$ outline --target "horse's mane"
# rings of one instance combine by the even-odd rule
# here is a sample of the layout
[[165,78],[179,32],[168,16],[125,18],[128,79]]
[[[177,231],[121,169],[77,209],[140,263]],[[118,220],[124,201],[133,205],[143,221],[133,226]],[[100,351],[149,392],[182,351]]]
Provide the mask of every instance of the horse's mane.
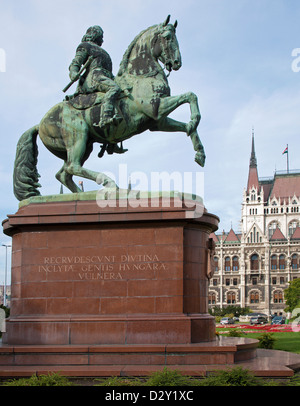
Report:
[[128,64],[130,55],[133,49],[137,42],[142,36],[145,32],[158,26],[159,25],[154,25],[144,30],[138,34],[130,44],[124,54],[123,57],[122,61],[121,61],[118,73],[118,76],[121,76],[125,71]]

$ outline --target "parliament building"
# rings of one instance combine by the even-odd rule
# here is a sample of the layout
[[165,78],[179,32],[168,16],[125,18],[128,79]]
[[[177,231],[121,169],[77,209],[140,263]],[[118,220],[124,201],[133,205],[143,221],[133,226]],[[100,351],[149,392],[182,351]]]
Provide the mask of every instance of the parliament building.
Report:
[[285,315],[285,306],[284,291],[292,280],[300,277],[300,172],[292,171],[276,172],[272,178],[258,178],[257,162],[255,153],[254,138],[252,134],[252,148],[249,169],[248,182],[243,194],[240,231],[236,232],[232,229],[227,233],[216,233],[211,236],[216,244],[214,260],[214,274],[209,283],[209,308],[218,307],[223,308],[229,305],[234,305],[242,307],[249,307],[252,311],[264,313],[268,315]]

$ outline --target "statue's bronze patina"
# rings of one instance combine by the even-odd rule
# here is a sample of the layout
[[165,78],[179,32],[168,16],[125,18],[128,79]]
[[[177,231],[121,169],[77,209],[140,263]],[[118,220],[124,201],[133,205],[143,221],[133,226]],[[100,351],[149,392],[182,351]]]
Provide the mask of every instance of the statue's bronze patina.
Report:
[[[37,134],[48,150],[65,162],[55,177],[73,193],[82,192],[72,179],[73,175],[93,180],[107,187],[117,187],[114,181],[104,174],[83,168],[83,164],[91,154],[94,143],[101,143],[100,158],[105,152],[109,154],[126,152],[119,143],[145,131],[184,132],[190,137],[196,154],[194,159],[199,165],[204,166],[205,160],[205,153],[197,132],[197,128],[201,118],[196,95],[190,92],[177,96],[171,96],[167,76],[159,61],[163,64],[168,72],[175,71],[181,68],[181,56],[176,35],[177,22],[170,24],[170,15],[165,22],[151,27],[141,32],[130,44],[123,57],[117,76],[113,77],[111,59],[107,52],[102,48],[103,32],[99,26],[90,27],[84,37],[69,68],[71,84],[79,80],[75,93],[56,105],[48,111],[39,124],[26,131],[18,141],[14,170],[14,192],[19,201],[39,194],[39,175],[36,168],[38,151],[36,142]],[[190,122],[185,123],[169,118],[169,114],[184,103],[189,103],[191,112]]]
[[[103,31],[101,27],[97,26],[93,26],[88,29],[76,51],[76,54],[69,68],[71,82],[80,79],[75,96],[79,94],[88,94],[98,92],[105,93],[105,97],[103,95],[99,127],[104,128],[123,119],[118,113],[114,114],[116,101],[121,90],[114,78],[112,71],[112,62],[108,53],[101,47],[103,42]],[[78,74],[82,67],[86,67],[84,72],[80,77]]]

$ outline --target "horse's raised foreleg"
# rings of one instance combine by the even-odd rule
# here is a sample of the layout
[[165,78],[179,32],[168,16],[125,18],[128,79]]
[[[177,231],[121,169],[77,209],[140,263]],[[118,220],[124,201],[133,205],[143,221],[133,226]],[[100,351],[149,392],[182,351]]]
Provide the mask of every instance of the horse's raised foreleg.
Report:
[[[167,116],[154,124],[150,129],[151,131],[180,132],[187,132],[187,124],[172,119]],[[203,146],[196,130],[189,135],[191,139],[195,152],[196,150],[195,160],[199,165],[203,167],[205,163],[205,158],[206,158]]]
[[206,156],[204,150],[204,148],[201,142],[198,134],[197,131],[195,131],[190,134],[190,137],[192,141],[195,152],[196,150],[195,158],[195,162],[199,164],[202,167],[204,167],[205,163]]
[[163,98],[161,98],[157,112],[157,120],[167,116],[172,112],[182,105],[187,103],[190,105],[190,109],[191,115],[189,123],[187,123],[185,131],[189,135],[195,131],[200,121],[201,117],[197,96],[193,92],[189,92],[184,94],[176,96],[172,96]]
[[173,119],[168,117],[165,117],[160,120],[155,122],[153,126],[149,129],[152,131],[177,132],[183,132],[187,133],[187,124]]
[[[196,129],[199,123],[201,117],[200,112],[198,105],[197,98],[193,93],[189,93],[179,96],[165,98],[161,100],[158,117],[158,119],[150,130],[155,131],[178,132],[176,131],[185,132],[190,136],[195,152],[196,150],[195,160],[199,165],[203,167],[205,163],[205,156],[204,149]],[[161,116],[165,108],[165,115],[176,109],[180,105],[184,103],[190,103],[191,115],[191,120],[189,123],[185,123],[177,121],[165,116]]]

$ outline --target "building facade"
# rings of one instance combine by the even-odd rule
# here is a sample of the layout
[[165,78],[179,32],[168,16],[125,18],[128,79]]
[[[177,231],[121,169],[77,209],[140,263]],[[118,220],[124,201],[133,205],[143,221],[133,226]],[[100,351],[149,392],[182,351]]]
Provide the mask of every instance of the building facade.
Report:
[[[10,307],[11,289],[11,286],[9,285],[5,287],[4,285],[0,285],[0,303],[2,306],[5,302],[7,307]],[[4,300],[4,294],[6,290],[6,300]]]
[[241,220],[241,231],[235,232],[232,228],[228,233],[216,234],[211,235],[216,245],[214,260],[215,271],[210,281],[209,292],[209,308],[217,306],[222,308],[231,305],[249,307],[252,311],[268,314],[285,315],[284,291],[292,280],[300,277],[300,172],[292,171],[278,172],[271,178],[259,180],[254,142],[254,136],[252,136],[252,148],[249,169],[248,182],[243,194]]

